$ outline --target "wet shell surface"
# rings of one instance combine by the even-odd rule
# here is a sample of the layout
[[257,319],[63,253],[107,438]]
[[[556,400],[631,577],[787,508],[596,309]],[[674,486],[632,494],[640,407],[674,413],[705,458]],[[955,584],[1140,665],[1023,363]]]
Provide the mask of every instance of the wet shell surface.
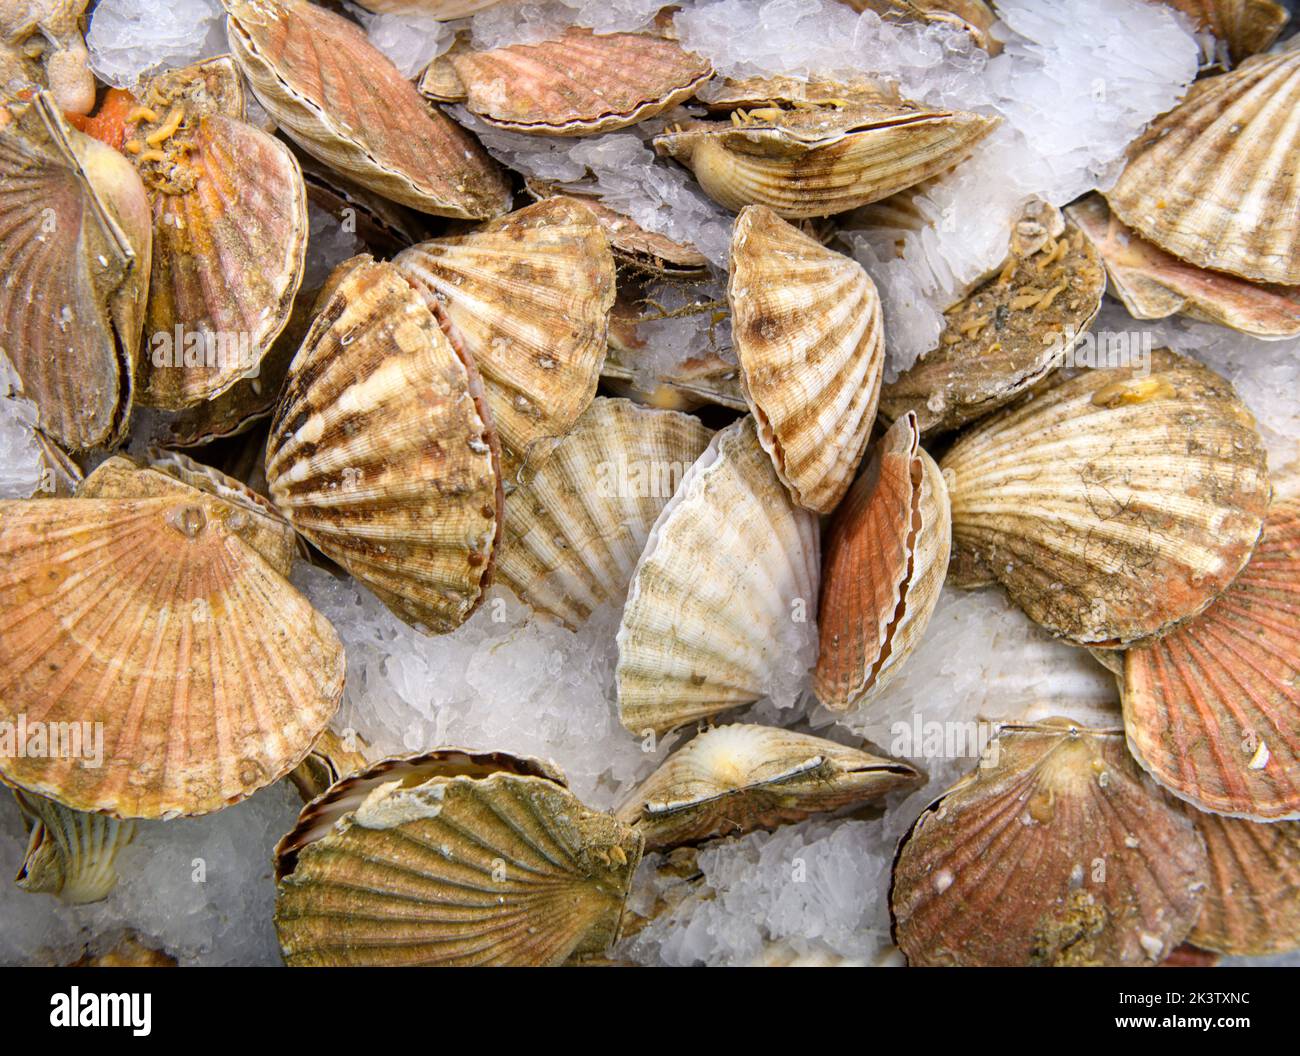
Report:
[[493,126],[516,132],[557,136],[589,135],[627,127],[689,99],[712,75],[711,64],[672,41],[650,34],[632,33],[594,34],[589,30],[573,26],[554,39],[487,50],[454,51],[433,61],[421,80],[421,92],[437,102],[464,101],[467,109]]
[[1253,418],[1225,380],[1193,360],[1156,348],[1145,363],[1111,369],[1086,369],[1072,377],[1058,376],[1031,399],[999,413],[960,438],[941,462],[951,498],[955,585],[970,586],[999,581],[1025,613],[1053,633],[1082,645],[1112,647],[1166,631],[1205,609],[1243,569],[1259,537],[1270,496],[1264,449]]
[[1124,654],[1123,701],[1130,747],[1137,759],[1160,783],[1202,810],[1264,821],[1300,818],[1300,501],[1277,502],[1268,515],[1262,537],[1249,563],[1227,590],[1208,610],[1156,641],[1139,643]]
[[1181,104],[1155,122],[1130,148],[1128,165],[1107,198],[1114,213],[1126,225],[1175,256],[1199,267],[1223,271],[1257,282],[1300,285],[1300,229],[1294,221],[1300,213],[1300,170],[1292,161],[1300,147],[1300,125],[1293,118],[1300,109],[1300,49],[1250,58],[1233,72],[1197,82]]
[[149,209],[145,191],[131,164],[110,148],[68,126],[48,95],[0,112],[0,263],[9,276],[36,274],[44,280],[34,285],[13,281],[0,284],[0,348],[20,380],[23,394],[37,404],[40,428],[70,451],[114,443],[124,435],[132,404],[151,253]]
[[354,22],[305,0],[226,0],[231,51],[258,98],[282,130],[310,154],[392,200],[429,214],[483,219],[505,213],[511,196],[505,178],[474,138],[440,112],[430,109],[418,92]]
[[278,887],[275,921],[286,962],[292,966],[353,965],[558,965],[575,955],[603,953],[617,938],[629,885],[642,853],[641,837],[609,815],[583,807],[550,765],[502,754],[440,749],[422,756],[384,761],[338,784],[304,808],[297,827],[276,848]]
[[741,212],[733,231],[728,299],[731,307],[734,345],[745,395],[757,425],[759,438],[797,505],[823,514],[833,511],[850,486],[869,439],[876,412],[884,366],[885,336],[879,293],[865,270],[853,259],[824,247],[764,207],[750,206]]
[[1093,195],[1068,207],[1066,211],[1092,242],[1104,261],[1109,279],[1108,290],[1122,301],[1129,313],[1138,319],[1162,319],[1178,313],[1265,339],[1300,337],[1300,286],[1261,284],[1191,265],[1165,252],[1119,222],[1099,195]]
[[731,836],[801,820],[814,814],[872,800],[917,781],[921,776],[905,762],[887,759],[816,737],[776,727],[736,724],[708,729],[668,758],[660,768],[630,794],[615,815],[644,836],[647,850],[661,850],[723,836]]
[[798,663],[810,623],[815,622],[819,566],[819,527],[815,515],[794,506],[759,443],[752,418],[746,417],[717,434],[661,512],[633,575],[618,637],[617,692],[621,721],[634,734],[650,729],[659,733],[762,698]]
[[121,817],[155,818],[208,813],[243,799],[296,767],[338,706],[343,687],[344,649],[332,627],[246,539],[251,519],[245,510],[189,488],[186,493],[129,499],[58,499],[0,503],[0,721],[26,724],[32,738],[60,728],[103,731],[103,765],[87,768],[80,753],[0,754],[0,770],[14,783],[80,811],[101,811]]
[[965,158],[997,121],[977,114],[940,109],[847,90],[847,98],[801,105],[791,110],[776,106],[734,111],[730,121],[693,120],[666,130],[653,141],[657,152],[690,167],[703,190],[722,206],[737,212],[749,204],[764,205],[786,219],[830,216],[879,199],[948,169]]
[[135,823],[101,815],[73,811],[50,799],[15,790],[14,794],[29,830],[28,846],[15,883],[29,892],[54,894],[69,904],[83,904],[103,900],[119,881],[115,865],[118,852],[130,843],[135,833]]
[[447,633],[463,623],[477,606],[489,579],[501,520],[503,500],[494,435],[475,367],[448,341],[422,297],[395,266],[360,258],[342,267],[348,269],[310,331],[294,362],[267,441],[266,470],[271,499],[306,538],[372,590],[398,617],[427,633]]
[[834,711],[854,709],[889,683],[923,636],[940,595],[948,565],[951,546],[951,523],[946,485],[936,463],[919,447],[919,430],[914,416],[908,413],[890,428],[834,517],[827,532],[818,615],[820,648],[813,686],[820,702]]
[[627,400],[598,397],[534,475],[507,497],[504,539],[498,565],[498,580],[533,607],[577,628],[598,606],[625,599],[629,581],[655,521],[687,471],[708,445],[710,433],[696,418],[678,412],[641,407]]
[[1201,913],[1208,876],[1205,847],[1191,819],[1146,778],[1127,755],[1120,734],[1092,731],[1059,721],[1002,729],[984,762],[923,813],[903,843],[894,867],[891,897],[895,939],[912,965],[987,966],[1140,966],[1158,964],[1188,935]]
[[575,199],[561,198],[537,203],[465,235],[423,243],[397,256],[394,263],[424,298],[456,349],[474,360],[486,386],[488,400],[512,480],[523,463],[544,459],[558,439],[566,435],[594,397],[607,347],[608,314],[615,298],[614,261],[607,242],[593,214]]
[[1196,820],[1208,851],[1209,879],[1203,913],[1189,940],[1197,946],[1227,954],[1262,955],[1300,949],[1300,823],[1261,824],[1200,813]]

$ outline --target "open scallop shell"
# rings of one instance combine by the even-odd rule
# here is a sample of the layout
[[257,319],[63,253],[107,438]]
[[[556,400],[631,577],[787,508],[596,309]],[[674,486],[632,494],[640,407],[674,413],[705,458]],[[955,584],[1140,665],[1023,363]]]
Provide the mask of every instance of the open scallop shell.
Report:
[[1163,785],[1202,810],[1265,821],[1300,817],[1300,501],[1276,502],[1250,561],[1221,597],[1203,613],[1158,640],[1139,643],[1124,653],[1123,702],[1130,748],[1140,763]]
[[275,920],[286,962],[292,966],[349,965],[558,965],[574,955],[603,953],[617,938],[629,885],[642,853],[641,837],[612,817],[583,807],[550,765],[500,754],[441,749],[423,755],[387,760],[342,781],[304,808],[297,827],[276,848],[278,891]]
[[884,326],[879,295],[870,277],[857,261],[820,245],[764,207],[745,208],[736,221],[731,248],[731,273],[727,292],[732,314],[733,339],[746,397],[758,427],[759,438],[798,505],[823,514],[833,511],[851,484],[874,424],[884,365]]
[[672,755],[622,803],[615,815],[644,836],[647,850],[662,850],[719,836],[731,836],[802,820],[816,813],[874,800],[917,781],[921,775],[905,762],[884,758],[821,738],[775,727],[735,724],[708,729]]
[[15,789],[14,793],[29,830],[28,846],[16,880],[17,886],[31,892],[52,894],[71,904],[92,903],[106,898],[119,881],[115,865],[118,854],[135,836],[135,823],[101,815],[73,811],[52,800]]
[[994,966],[1069,965],[1140,966],[1158,964],[1188,935],[1201,913],[1208,876],[1205,847],[1191,819],[1147,778],[1126,754],[1122,736],[1080,728],[1061,719],[1001,730],[984,762],[925,811],[900,846],[890,893],[895,939],[912,965]]
[[511,480],[523,463],[543,460],[559,438],[566,435],[594,397],[607,345],[608,315],[616,295],[614,262],[606,240],[592,213],[574,199],[558,198],[531,205],[465,235],[423,243],[399,255],[393,262],[422,295],[456,348],[473,359],[482,375]]
[[1172,255],[1197,266],[1230,273],[1257,282],[1300,285],[1300,227],[1293,221],[1300,212],[1300,169],[1286,162],[1300,150],[1300,125],[1292,118],[1300,108],[1300,49],[1248,58],[1237,70],[1197,82],[1178,106],[1160,118],[1130,148],[1127,166],[1107,198],[1118,219]]
[[858,706],[889,683],[923,636],[938,600],[947,569],[951,544],[951,526],[946,485],[936,463],[919,447],[919,428],[910,412],[893,425],[882,439],[874,455],[833,518],[827,535],[818,616],[820,650],[813,684],[819,700],[831,710],[844,711]]
[[517,132],[556,136],[590,135],[627,127],[689,99],[713,74],[709,63],[673,41],[645,33],[593,34],[590,30],[574,26],[553,39],[486,50],[455,50],[433,61],[421,79],[421,92],[437,102],[460,102],[491,126]]
[[692,170],[704,191],[722,206],[737,212],[749,204],[765,205],[786,219],[830,216],[882,198],[946,170],[965,158],[998,121],[981,115],[921,105],[845,88],[842,98],[808,101],[790,110],[777,106],[735,111],[728,121],[693,120],[666,130],[653,141],[657,152],[680,162]]
[[1032,398],[999,413],[959,439],[941,462],[951,498],[955,582],[963,587],[999,581],[1025,613],[1052,632],[1082,645],[1113,647],[1164,632],[1205,609],[1243,569],[1259,537],[1270,495],[1263,444],[1251,415],[1224,379],[1196,362],[1164,349],[1154,349],[1147,362],[1054,378]]
[[1203,912],[1189,940],[1197,946],[1227,954],[1264,955],[1300,949],[1300,822],[1261,824],[1200,813],[1196,821],[1206,845],[1209,863],[1209,880]]
[[511,199],[506,179],[473,137],[440,112],[430,109],[416,90],[356,24],[307,0],[226,0],[230,48],[258,98],[282,130],[309,153],[390,199],[426,213],[462,218],[487,218],[505,213]]
[[621,721],[631,732],[664,731],[760,699],[797,660],[809,624],[815,620],[819,565],[819,530],[816,516],[793,505],[760,445],[752,418],[746,417],[716,435],[659,515],[633,576],[618,636],[617,692]]
[[1162,319],[1178,313],[1226,327],[1263,339],[1276,339],[1300,336],[1300,286],[1283,286],[1258,283],[1191,265],[1164,251],[1118,222],[1100,195],[1092,195],[1066,208],[1067,214],[1089,238],[1105,262],[1111,293],[1122,301],[1129,314],[1138,319]]
[[41,729],[102,730],[103,766],[87,768],[73,751],[36,757],[0,753],[0,770],[14,783],[77,810],[150,818],[208,813],[243,799],[296,767],[337,707],[343,690],[344,650],[332,627],[246,539],[252,528],[246,510],[186,487],[181,492],[131,499],[80,498],[0,503],[0,720],[41,724]]
[[367,759],[360,747],[363,743],[353,730],[341,736],[331,728],[326,728],[318,738],[306,758],[289,776],[304,801],[308,802],[322,795],[342,779],[367,768]]
[[1168,6],[1175,8],[1189,17],[1197,28],[1211,34],[1217,45],[1215,58],[1224,64],[1239,63],[1250,56],[1267,50],[1275,41],[1288,20],[1287,8],[1270,0],[1161,0]]
[[25,395],[37,404],[41,429],[69,451],[112,445],[124,435],[133,400],[151,252],[149,208],[144,188],[130,163],[114,150],[68,126],[50,97],[44,94],[0,112],[0,261],[8,279],[0,285],[0,353],[12,363]]
[[495,437],[475,367],[449,342],[422,297],[396,267],[363,257],[341,266],[342,277],[296,356],[267,440],[266,471],[271,499],[306,538],[372,590],[398,617],[429,633],[445,633],[458,627],[477,608],[490,577],[503,504]]
[[531,606],[577,628],[598,605],[625,598],[630,577],[656,519],[687,471],[708,445],[710,433],[696,418],[671,411],[642,408],[626,400],[598,397],[546,462],[506,499],[504,538],[498,563],[498,579]]

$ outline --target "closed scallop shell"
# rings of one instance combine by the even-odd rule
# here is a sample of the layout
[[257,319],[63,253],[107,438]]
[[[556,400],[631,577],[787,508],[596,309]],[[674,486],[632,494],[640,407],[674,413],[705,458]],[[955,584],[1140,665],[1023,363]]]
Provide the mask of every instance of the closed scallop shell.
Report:
[[1219,325],[1265,340],[1300,336],[1300,287],[1258,283],[1191,265],[1173,256],[1121,224],[1100,196],[1092,195],[1067,207],[1066,212],[1095,245],[1105,264],[1109,279],[1108,290],[1123,303],[1129,314],[1138,319],[1161,319],[1177,314]]
[[951,526],[947,489],[937,465],[919,446],[919,431],[914,415],[907,414],[890,428],[830,524],[826,539],[818,617],[820,646],[813,686],[820,702],[834,711],[845,711],[859,706],[890,683],[925,633],[945,580],[951,545]]
[[551,615],[576,629],[598,606],[625,599],[629,581],[655,521],[686,472],[708,445],[710,433],[696,418],[678,412],[641,407],[627,400],[598,397],[547,461],[506,499],[504,538],[498,562],[498,580],[535,609]]
[[455,50],[433,61],[422,78],[421,91],[436,102],[463,101],[469,110],[492,126],[516,132],[555,136],[582,136],[628,127],[689,99],[713,75],[709,62],[664,37],[643,33],[594,34],[585,28],[571,27],[554,39],[484,50]]
[[732,242],[728,299],[731,307],[734,348],[740,364],[743,389],[758,427],[758,436],[797,505],[821,513],[831,513],[850,486],[871,434],[886,357],[880,296],[867,272],[853,259],[819,244],[764,207],[748,207],[737,217]]
[[815,515],[794,506],[759,443],[752,418],[747,417],[717,433],[660,514],[633,575],[618,635],[617,692],[621,720],[629,730],[662,732],[762,698],[797,666],[815,614],[819,569],[819,527]]
[[1053,633],[1081,645],[1115,647],[1164,632],[1204,610],[1243,569],[1259,537],[1270,496],[1264,449],[1253,418],[1224,379],[1192,360],[1157,348],[1146,362],[1055,377],[1031,399],[1004,410],[959,438],[941,462],[951,500],[955,582],[963,587],[999,581],[1025,613]]
[[423,296],[457,350],[472,358],[482,376],[512,481],[525,463],[542,461],[593,400],[607,348],[608,315],[615,297],[615,268],[610,248],[593,214],[575,199],[558,198],[531,205],[465,235],[423,243],[400,254],[393,262]]
[[258,98],[284,132],[310,154],[384,196],[422,212],[460,218],[488,218],[506,212],[511,194],[504,176],[473,137],[440,112],[429,108],[416,89],[354,22],[305,0],[227,0],[229,42],[234,56]]
[[270,497],[302,535],[373,591],[399,618],[429,633],[447,633],[463,623],[478,605],[488,582],[498,536],[503,502],[494,433],[474,365],[448,341],[422,297],[393,265],[359,258],[341,267],[342,276],[295,358],[267,440],[266,469]]
[[155,818],[208,813],[245,798],[295,767],[339,705],[344,677],[343,647],[331,626],[245,538],[251,527],[246,511],[193,489],[136,500],[83,498],[0,502],[0,719],[103,730],[103,765],[90,769],[69,754],[0,758],[0,770],[11,782],[77,810],[109,813],[119,817]]
[[980,765],[924,812],[905,839],[896,858],[890,895],[895,940],[913,966],[1139,966],[1159,964],[1187,937],[1201,913],[1208,876],[1205,846],[1192,820],[1145,776],[1126,753],[1122,736],[1055,721],[1002,729]]
[[1198,267],[1222,271],[1257,282],[1300,286],[1300,230],[1293,220],[1300,212],[1300,171],[1288,162],[1300,148],[1300,127],[1292,118],[1300,108],[1300,49],[1249,58],[1235,71],[1197,82],[1178,106],[1160,118],[1130,147],[1127,167],[1106,197],[1115,215],[1126,225],[1171,254]]
[[275,921],[286,962],[292,966],[357,965],[558,965],[575,955],[602,954],[618,937],[628,888],[642,852],[641,837],[609,815],[581,805],[550,765],[503,754],[442,749],[420,756],[385,761],[342,781],[304,808],[297,827],[276,848],[278,887]]
[[106,899],[119,881],[115,865],[118,854],[135,836],[135,823],[102,815],[73,811],[52,800],[15,789],[14,793],[28,828],[28,845],[15,882],[21,888],[30,892],[54,894],[69,904],[86,904]]
[[1203,811],[1267,821],[1300,818],[1300,502],[1275,502],[1251,560],[1219,599],[1204,612],[1160,639],[1136,644],[1124,654],[1123,699],[1130,749],[1156,780]]
[[149,208],[143,185],[131,164],[117,152],[67,125],[50,97],[44,94],[0,112],[0,257],[8,279],[0,287],[0,345],[21,382],[22,393],[37,404],[40,428],[66,449],[77,451],[114,443],[124,436],[133,401],[151,250]]
[[909,765],[813,736],[775,727],[735,724],[708,729],[673,754],[622,802],[615,815],[644,836],[647,850],[664,850],[717,837],[732,836],[802,820],[814,814],[874,800],[918,781],[920,775]]
[[1194,945],[1226,954],[1259,956],[1300,949],[1300,822],[1265,824],[1199,813],[1196,821],[1206,845],[1209,863],[1209,880],[1203,912],[1189,939]]
[[1250,56],[1267,50],[1275,41],[1288,20],[1287,8],[1271,0],[1161,0],[1167,5],[1179,10],[1190,18],[1198,29],[1209,32],[1217,43],[1221,56],[1236,64]]

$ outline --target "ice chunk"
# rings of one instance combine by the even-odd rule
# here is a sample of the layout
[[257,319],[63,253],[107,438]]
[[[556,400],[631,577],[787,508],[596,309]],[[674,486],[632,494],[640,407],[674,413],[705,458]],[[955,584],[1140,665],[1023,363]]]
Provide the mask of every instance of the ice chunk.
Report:
[[30,498],[41,486],[43,461],[40,448],[34,434],[38,416],[36,404],[20,395],[21,389],[17,376],[2,349],[0,349],[0,499]]
[[313,293],[321,288],[333,270],[344,261],[366,251],[365,245],[355,232],[350,230],[328,211],[308,202],[309,232],[306,260],[301,288],[304,293]]
[[219,0],[172,0],[162,5],[155,0],[100,0],[93,12],[87,38],[93,72],[104,81],[118,88],[129,88],[136,85],[144,75],[182,66],[229,51],[224,30],[224,14]]
[[346,6],[365,27],[370,41],[394,63],[404,76],[412,78],[423,71],[433,59],[447,51],[455,41],[458,23],[441,21],[417,12],[375,14],[351,3]]
[[520,43],[534,43],[559,36],[567,27],[576,25],[589,28],[598,33],[633,31],[646,28],[665,4],[660,0],[553,0],[541,3],[535,2],[500,4],[474,15],[471,21],[473,46],[488,49]]

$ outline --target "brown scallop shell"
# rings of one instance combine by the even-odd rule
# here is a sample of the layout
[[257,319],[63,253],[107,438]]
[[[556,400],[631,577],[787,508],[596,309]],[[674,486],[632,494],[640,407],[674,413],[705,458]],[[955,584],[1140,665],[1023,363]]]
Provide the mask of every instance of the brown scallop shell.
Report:
[[1160,0],[1189,17],[1198,29],[1209,32],[1217,42],[1220,60],[1229,59],[1223,64],[1238,63],[1251,56],[1269,49],[1288,21],[1287,9],[1273,0]]
[[71,810],[53,800],[15,789],[14,793],[28,829],[28,845],[15,884],[29,892],[53,894],[69,904],[87,904],[105,899],[117,884],[118,876],[115,864],[118,853],[131,842],[135,834],[135,822]]
[[1300,822],[1265,824],[1198,813],[1196,821],[1208,850],[1209,878],[1204,909],[1189,939],[1198,946],[1227,954],[1259,956],[1300,949]]
[[901,845],[895,864],[890,896],[895,939],[912,965],[992,966],[1153,965],[1162,962],[1192,931],[1204,903],[1208,872],[1205,847],[1191,819],[1161,793],[1126,754],[1122,737],[1053,719],[1047,723],[1003,728],[990,745],[992,755],[923,813]]

